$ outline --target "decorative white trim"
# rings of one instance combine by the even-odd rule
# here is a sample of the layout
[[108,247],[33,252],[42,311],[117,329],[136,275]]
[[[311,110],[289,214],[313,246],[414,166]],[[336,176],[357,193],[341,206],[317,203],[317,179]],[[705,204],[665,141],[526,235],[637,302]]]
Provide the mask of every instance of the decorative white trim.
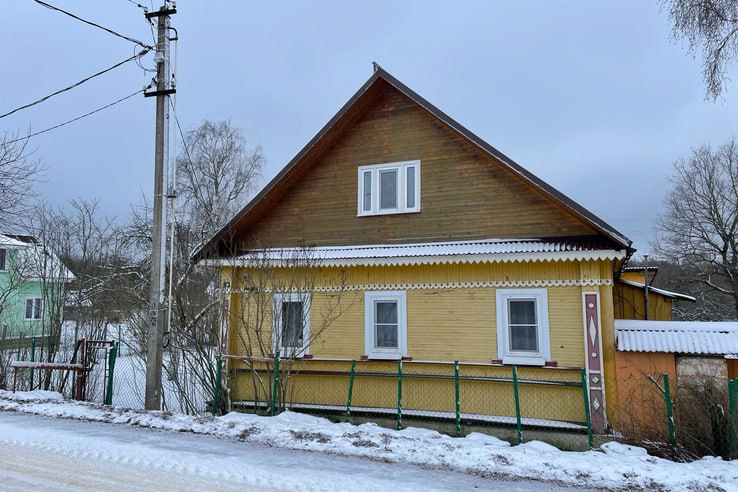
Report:
[[[408,266],[412,265],[465,264],[532,262],[576,261],[600,261],[621,259],[625,257],[625,252],[618,250],[591,250],[589,251],[569,251],[479,254],[454,254],[431,256],[374,257],[368,258],[320,258],[316,256],[307,260],[310,267],[342,267],[365,266]],[[209,266],[251,267],[255,266],[294,267],[294,260],[287,258],[283,259],[277,258],[272,259],[240,257],[227,259],[210,259],[202,260],[202,264]]]
[[[532,280],[510,281],[485,281],[463,282],[418,283],[410,284],[367,284],[336,286],[315,286],[311,292],[365,291],[394,290],[423,290],[446,289],[475,288],[534,288],[557,287],[580,287],[613,286],[613,279],[564,279],[560,280]],[[247,289],[226,290],[226,293],[237,294],[249,294],[255,291]],[[263,292],[272,292],[272,288],[265,288]]]

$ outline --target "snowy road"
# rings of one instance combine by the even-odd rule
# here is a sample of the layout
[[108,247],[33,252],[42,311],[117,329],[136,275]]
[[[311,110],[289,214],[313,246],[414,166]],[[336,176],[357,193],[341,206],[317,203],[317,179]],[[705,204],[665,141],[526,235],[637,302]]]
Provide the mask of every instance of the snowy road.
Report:
[[0,490],[28,490],[67,491],[71,490],[122,491],[160,490],[165,491],[200,490],[273,490],[358,491],[381,490],[406,491],[510,490],[523,491],[564,490],[541,482],[499,480],[440,470],[430,470],[404,464],[395,464],[315,453],[273,448],[209,436],[161,431],[124,426],[0,412]]

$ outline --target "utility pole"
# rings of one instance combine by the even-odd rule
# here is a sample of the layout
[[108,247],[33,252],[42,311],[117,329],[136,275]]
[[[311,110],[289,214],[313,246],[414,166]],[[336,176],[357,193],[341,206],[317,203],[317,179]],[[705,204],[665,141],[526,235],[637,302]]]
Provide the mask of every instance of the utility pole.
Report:
[[176,13],[176,8],[173,3],[165,0],[163,6],[157,11],[145,13],[147,19],[157,18],[157,42],[155,60],[157,66],[156,91],[143,93],[145,97],[156,97],[156,125],[152,241],[152,249],[149,302],[149,324],[147,332],[147,362],[145,404],[146,410],[160,410],[162,397],[162,368],[164,333],[164,278],[165,236],[164,232],[166,225],[163,206],[164,172],[168,151],[167,146],[169,121],[168,97],[176,91],[170,83],[169,48],[168,32],[170,28],[170,16]]
[[644,273],[644,296],[645,314],[644,319],[649,321],[649,284],[648,263],[649,255],[644,255],[645,262]]

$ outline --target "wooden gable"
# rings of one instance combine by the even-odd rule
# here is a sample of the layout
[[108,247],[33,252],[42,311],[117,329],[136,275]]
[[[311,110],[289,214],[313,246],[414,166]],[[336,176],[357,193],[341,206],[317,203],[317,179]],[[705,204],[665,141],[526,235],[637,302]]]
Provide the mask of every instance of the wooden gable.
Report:
[[[486,144],[469,138],[471,134],[382,71],[373,77],[308,146],[254,200],[195,255],[195,259],[207,254],[207,248],[217,248],[222,256],[228,248],[238,251],[258,247],[318,246],[470,240],[485,238],[529,238],[599,236],[621,248],[628,246],[615,231],[614,238],[607,234],[611,228]],[[357,217],[358,166],[418,160],[421,164],[421,212]]]

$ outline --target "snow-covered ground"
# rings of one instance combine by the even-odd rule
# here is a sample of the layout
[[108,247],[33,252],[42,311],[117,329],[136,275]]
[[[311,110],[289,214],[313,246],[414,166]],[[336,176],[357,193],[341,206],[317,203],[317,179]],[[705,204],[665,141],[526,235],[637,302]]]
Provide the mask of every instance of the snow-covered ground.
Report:
[[[16,393],[0,391],[0,410],[17,414],[0,413],[0,478],[0,490],[15,479],[20,488],[40,483],[47,490],[46,478],[22,470],[43,470],[45,464],[61,484],[57,490],[76,489],[63,480],[72,480],[75,473],[66,473],[64,466],[78,467],[78,473],[102,480],[96,489],[120,489],[122,479],[142,475],[144,480],[173,477],[166,487],[177,488],[176,483],[188,483],[187,489],[214,488],[293,490],[453,490],[475,488],[497,489],[497,479],[522,480],[501,487],[534,490],[554,484],[562,486],[670,490],[738,490],[738,461],[726,462],[718,458],[706,458],[690,463],[675,463],[647,455],[643,449],[614,443],[604,444],[601,451],[564,452],[536,440],[516,446],[482,434],[471,434],[464,438],[452,438],[429,430],[413,428],[396,431],[368,424],[358,426],[332,423],[325,419],[287,412],[273,418],[233,413],[218,418],[186,416],[106,407],[93,404],[63,401],[59,394],[46,392]],[[73,427],[78,422],[38,419],[29,424],[20,413],[120,424],[116,426],[95,424],[94,430],[81,431]],[[66,465],[49,465],[58,455],[80,462]],[[134,481],[131,490],[151,488],[147,483]],[[106,485],[104,472],[109,467],[113,483]],[[37,465],[26,463],[25,455],[38,461]],[[48,461],[38,458],[45,454],[53,455]],[[27,452],[14,453],[7,450],[16,448]],[[167,445],[150,445],[158,439]],[[130,426],[150,428],[144,431]]]

